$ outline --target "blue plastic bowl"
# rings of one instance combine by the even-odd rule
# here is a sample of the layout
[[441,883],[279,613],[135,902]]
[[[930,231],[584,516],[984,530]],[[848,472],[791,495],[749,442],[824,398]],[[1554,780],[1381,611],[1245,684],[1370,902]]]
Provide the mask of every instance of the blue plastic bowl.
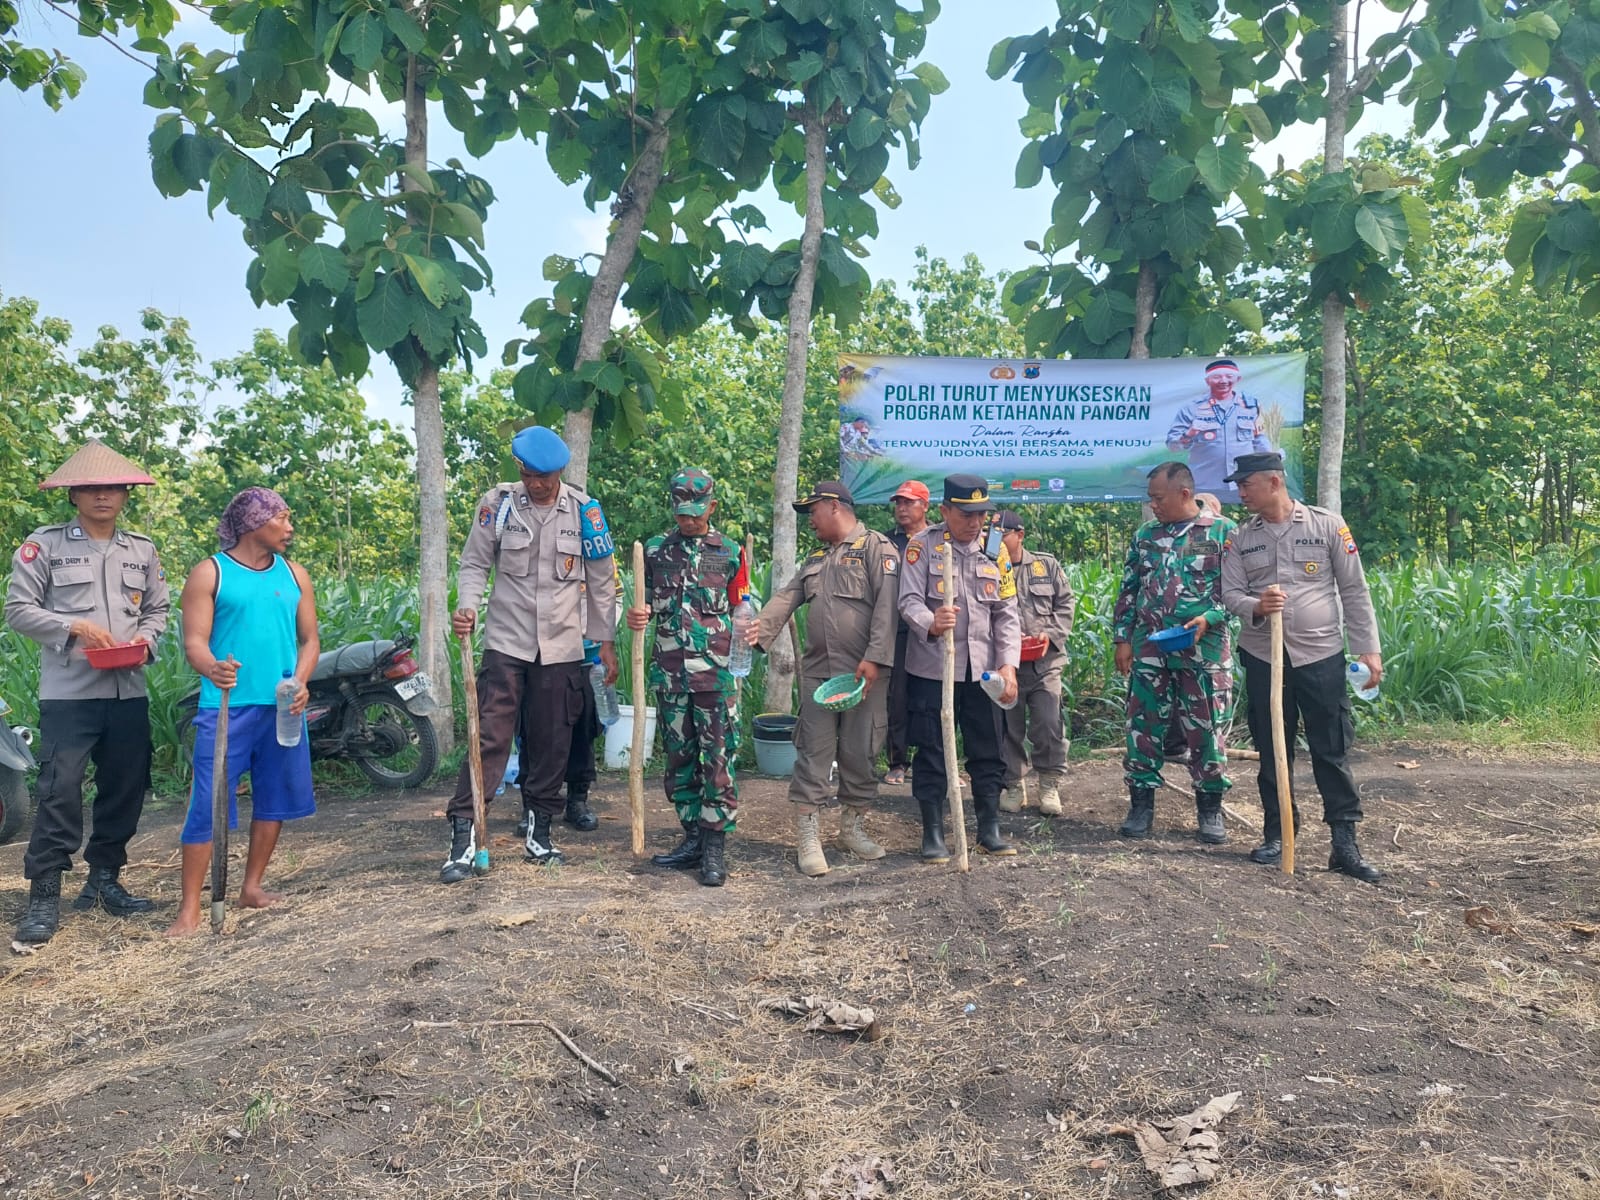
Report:
[[1163,652],[1170,653],[1193,647],[1195,640],[1193,627],[1179,626],[1165,629],[1149,636],[1146,643],[1156,646]]

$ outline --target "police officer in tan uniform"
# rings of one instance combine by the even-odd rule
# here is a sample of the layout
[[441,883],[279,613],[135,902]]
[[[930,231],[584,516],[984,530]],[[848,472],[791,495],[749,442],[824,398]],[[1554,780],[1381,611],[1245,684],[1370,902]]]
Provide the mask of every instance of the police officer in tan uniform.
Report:
[[[796,761],[788,796],[797,811],[798,866],[808,876],[824,875],[829,869],[820,841],[818,807],[830,796],[830,766],[838,762],[838,795],[842,805],[838,844],[861,859],[874,860],[886,854],[868,835],[863,821],[879,790],[873,764],[884,739],[888,677],[894,662],[900,556],[886,535],[867,529],[856,515],[853,496],[840,481],[824,481],[792,507],[809,516],[812,529],[825,546],[811,554],[762,612],[752,642],[763,649],[781,635],[793,610],[809,603],[806,644],[802,661],[800,711],[795,735]],[[841,712],[827,711],[813,697],[817,687],[831,677],[848,674],[865,681],[866,693],[857,705]]]
[[[511,440],[521,479],[489,489],[480,500],[474,525],[461,555],[458,577],[458,607],[451,624],[458,637],[472,633],[490,572],[494,577],[478,681],[483,779],[501,779],[520,714],[526,735],[521,788],[524,809],[531,815],[525,842],[528,861],[559,866],[565,859],[550,837],[551,818],[562,810],[561,791],[574,729],[581,717],[587,680],[583,667],[583,630],[598,642],[608,681],[615,682],[616,577],[611,536],[600,504],[559,477],[571,456],[566,444],[552,430],[534,425]],[[446,813],[452,825],[451,847],[440,881],[453,884],[469,876],[475,852],[470,777],[465,763]]]
[[1006,783],[999,802],[1002,811],[1015,812],[1021,810],[1022,780],[1031,767],[1041,791],[1038,797],[1040,814],[1047,816],[1061,815],[1060,789],[1065,777],[1068,747],[1062,718],[1062,677],[1075,607],[1075,595],[1060,563],[1054,556],[1024,548],[1025,523],[1019,513],[1007,511],[996,517],[1016,581],[1022,629],[1021,660],[1018,670],[1019,703],[1003,713]]
[[[948,862],[943,822],[948,770],[959,770],[959,764],[945,762],[940,719],[942,698],[943,633],[953,629],[955,650],[955,718],[961,730],[972,785],[979,846],[989,854],[1007,856],[1017,853],[999,834],[999,798],[1004,776],[1001,711],[978,682],[985,671],[998,673],[1004,681],[1003,700],[1015,701],[1021,634],[1015,580],[1003,545],[996,560],[985,555],[981,535],[984,515],[992,509],[987,483],[980,475],[958,474],[945,477],[941,521],[921,532],[907,544],[902,570],[899,610],[909,629],[907,648],[909,739],[916,748],[911,781],[923,820],[922,858],[928,862]],[[958,592],[955,605],[947,601],[942,566],[951,554]]]
[[[74,907],[81,910],[100,906],[117,917],[149,911],[154,903],[128,894],[118,879],[142,811],[150,769],[151,741],[144,667],[168,621],[169,589],[153,542],[117,524],[131,485],[153,485],[153,478],[98,441],[91,441],[41,484],[41,489],[67,488],[75,518],[35,530],[13,555],[11,581],[4,607],[6,624],[42,645],[39,701],[40,745],[37,813],[23,865],[31,899],[15,936],[20,943],[46,943],[59,927],[60,878],[83,843],[83,780],[90,761],[95,765],[96,793],[91,834],[84,855],[90,875]],[[84,651],[140,641],[150,646],[138,666],[103,671],[90,665]]]
[[1271,725],[1270,613],[1282,612],[1284,651],[1283,739],[1292,768],[1297,724],[1302,717],[1313,768],[1333,844],[1328,868],[1376,884],[1382,875],[1360,856],[1354,828],[1362,818],[1360,798],[1346,760],[1353,733],[1344,646],[1371,670],[1374,684],[1383,676],[1376,619],[1355,540],[1340,514],[1293,500],[1286,490],[1281,454],[1242,455],[1233,475],[1247,508],[1257,515],[1240,526],[1225,545],[1222,557],[1222,598],[1225,607],[1243,619],[1239,642],[1246,677],[1249,728],[1261,756],[1258,784],[1264,809],[1264,843],[1249,854],[1253,862],[1274,863],[1281,857],[1281,829]]

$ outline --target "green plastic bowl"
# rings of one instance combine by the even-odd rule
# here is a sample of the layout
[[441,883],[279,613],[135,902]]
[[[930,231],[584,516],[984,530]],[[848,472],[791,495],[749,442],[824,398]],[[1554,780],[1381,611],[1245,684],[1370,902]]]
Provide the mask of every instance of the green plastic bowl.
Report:
[[813,694],[814,701],[823,708],[834,712],[847,710],[856,706],[865,694],[865,680],[856,678],[853,674],[841,674],[825,681],[816,688]]

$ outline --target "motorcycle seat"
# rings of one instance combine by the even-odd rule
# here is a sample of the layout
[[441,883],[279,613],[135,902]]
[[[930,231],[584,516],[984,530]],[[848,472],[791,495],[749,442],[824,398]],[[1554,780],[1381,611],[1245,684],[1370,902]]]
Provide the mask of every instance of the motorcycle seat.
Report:
[[349,675],[365,676],[371,673],[378,661],[390,652],[396,644],[393,640],[374,640],[349,644],[321,654],[311,677],[312,682]]

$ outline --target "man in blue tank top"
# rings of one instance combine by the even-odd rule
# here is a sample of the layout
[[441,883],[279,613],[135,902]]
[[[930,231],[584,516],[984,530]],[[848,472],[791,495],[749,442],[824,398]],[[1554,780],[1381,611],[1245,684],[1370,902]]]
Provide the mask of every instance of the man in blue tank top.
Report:
[[[201,922],[201,895],[211,857],[213,771],[227,770],[231,828],[236,822],[235,798],[239,778],[248,771],[252,781],[252,815],[249,848],[238,904],[246,908],[268,907],[282,897],[263,890],[263,876],[285,821],[314,813],[308,739],[286,748],[277,742],[275,690],[288,671],[299,686],[291,712],[302,713],[309,698],[307,684],[320,652],[313,588],[306,568],[285,558],[294,532],[287,504],[272,490],[255,486],[239,493],[229,504],[217,529],[222,552],[195,566],[182,592],[184,647],[189,662],[202,678],[190,808],[182,834],[182,893],[178,917],[167,931],[170,937],[194,932]],[[230,690],[227,762],[220,765],[213,760],[222,688]]]

